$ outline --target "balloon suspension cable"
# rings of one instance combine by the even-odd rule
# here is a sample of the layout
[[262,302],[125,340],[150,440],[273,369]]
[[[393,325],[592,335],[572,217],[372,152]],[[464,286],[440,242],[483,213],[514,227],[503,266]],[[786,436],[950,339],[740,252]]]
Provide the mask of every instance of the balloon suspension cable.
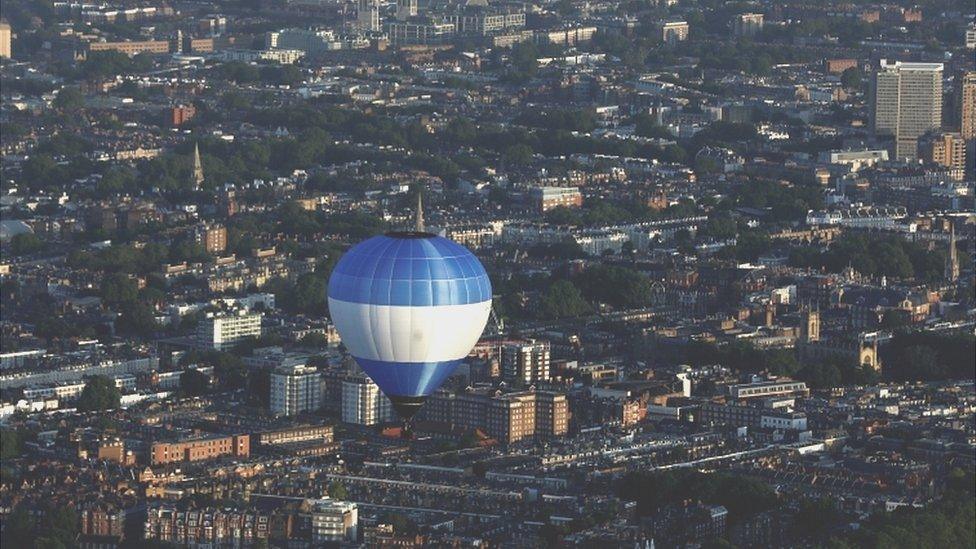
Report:
[[413,430],[413,418],[419,410],[426,400],[426,397],[420,396],[398,396],[394,395],[389,398],[394,409],[402,421],[404,438],[411,438]]

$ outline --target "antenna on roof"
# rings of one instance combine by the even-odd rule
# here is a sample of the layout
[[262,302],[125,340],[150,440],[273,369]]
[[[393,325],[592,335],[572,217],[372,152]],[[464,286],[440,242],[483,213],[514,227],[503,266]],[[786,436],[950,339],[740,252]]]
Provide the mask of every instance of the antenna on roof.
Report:
[[422,206],[423,207],[422,201],[423,191],[421,187],[417,194],[417,205],[415,215],[415,231],[419,233],[425,232],[425,225]]

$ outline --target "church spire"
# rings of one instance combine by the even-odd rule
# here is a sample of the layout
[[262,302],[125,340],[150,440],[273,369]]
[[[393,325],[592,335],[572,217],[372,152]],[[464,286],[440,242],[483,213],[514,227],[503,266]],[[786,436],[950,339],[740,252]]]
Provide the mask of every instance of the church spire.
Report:
[[204,180],[204,176],[198,143],[195,143],[194,154],[194,167],[193,176],[194,190],[199,190]]
[[951,218],[946,218],[949,224],[950,234],[948,253],[946,260],[945,271],[945,277],[949,283],[953,283],[957,282],[959,278],[959,264],[956,246],[956,239],[954,225]]
[[423,209],[422,198],[423,194],[422,190],[418,190],[417,197],[417,203],[415,215],[415,231],[419,233],[425,232],[425,224],[423,214]]

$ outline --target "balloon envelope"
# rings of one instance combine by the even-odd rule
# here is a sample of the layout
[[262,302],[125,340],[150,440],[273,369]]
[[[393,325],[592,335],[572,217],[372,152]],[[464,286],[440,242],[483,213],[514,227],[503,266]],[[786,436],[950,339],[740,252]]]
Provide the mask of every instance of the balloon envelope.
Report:
[[331,317],[347,349],[366,373],[391,400],[401,416],[409,417],[417,410],[424,399],[443,383],[479,340],[491,309],[491,287],[486,271],[478,259],[466,248],[452,241],[429,233],[403,232],[373,237],[351,248],[336,265],[329,281],[328,298]]

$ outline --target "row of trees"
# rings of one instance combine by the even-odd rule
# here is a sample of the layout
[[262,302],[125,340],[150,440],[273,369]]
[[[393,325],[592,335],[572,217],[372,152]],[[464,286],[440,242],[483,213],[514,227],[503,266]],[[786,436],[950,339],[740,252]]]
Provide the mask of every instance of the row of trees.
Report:
[[886,377],[898,381],[930,381],[972,379],[976,377],[976,337],[971,334],[944,335],[928,332],[913,332],[909,333],[897,333],[888,344],[883,347],[882,357]]
[[775,493],[762,482],[744,477],[720,473],[707,474],[692,470],[679,470],[660,472],[637,472],[627,474],[618,484],[616,488],[618,496],[625,500],[637,502],[637,514],[644,516],[653,515],[665,506],[692,499],[705,503],[725,506],[729,513],[729,522],[735,523],[773,507],[778,502]]
[[[814,247],[799,247],[791,250],[789,261],[792,266],[801,267],[823,268],[831,272],[840,272],[850,265],[859,273],[870,276],[884,276],[897,279],[915,279],[923,283],[936,284],[942,282],[944,273],[945,251],[938,249],[929,249],[921,244],[905,240],[896,236],[878,236],[866,234],[845,234],[825,250]],[[968,254],[960,250],[964,260],[968,260]]]

